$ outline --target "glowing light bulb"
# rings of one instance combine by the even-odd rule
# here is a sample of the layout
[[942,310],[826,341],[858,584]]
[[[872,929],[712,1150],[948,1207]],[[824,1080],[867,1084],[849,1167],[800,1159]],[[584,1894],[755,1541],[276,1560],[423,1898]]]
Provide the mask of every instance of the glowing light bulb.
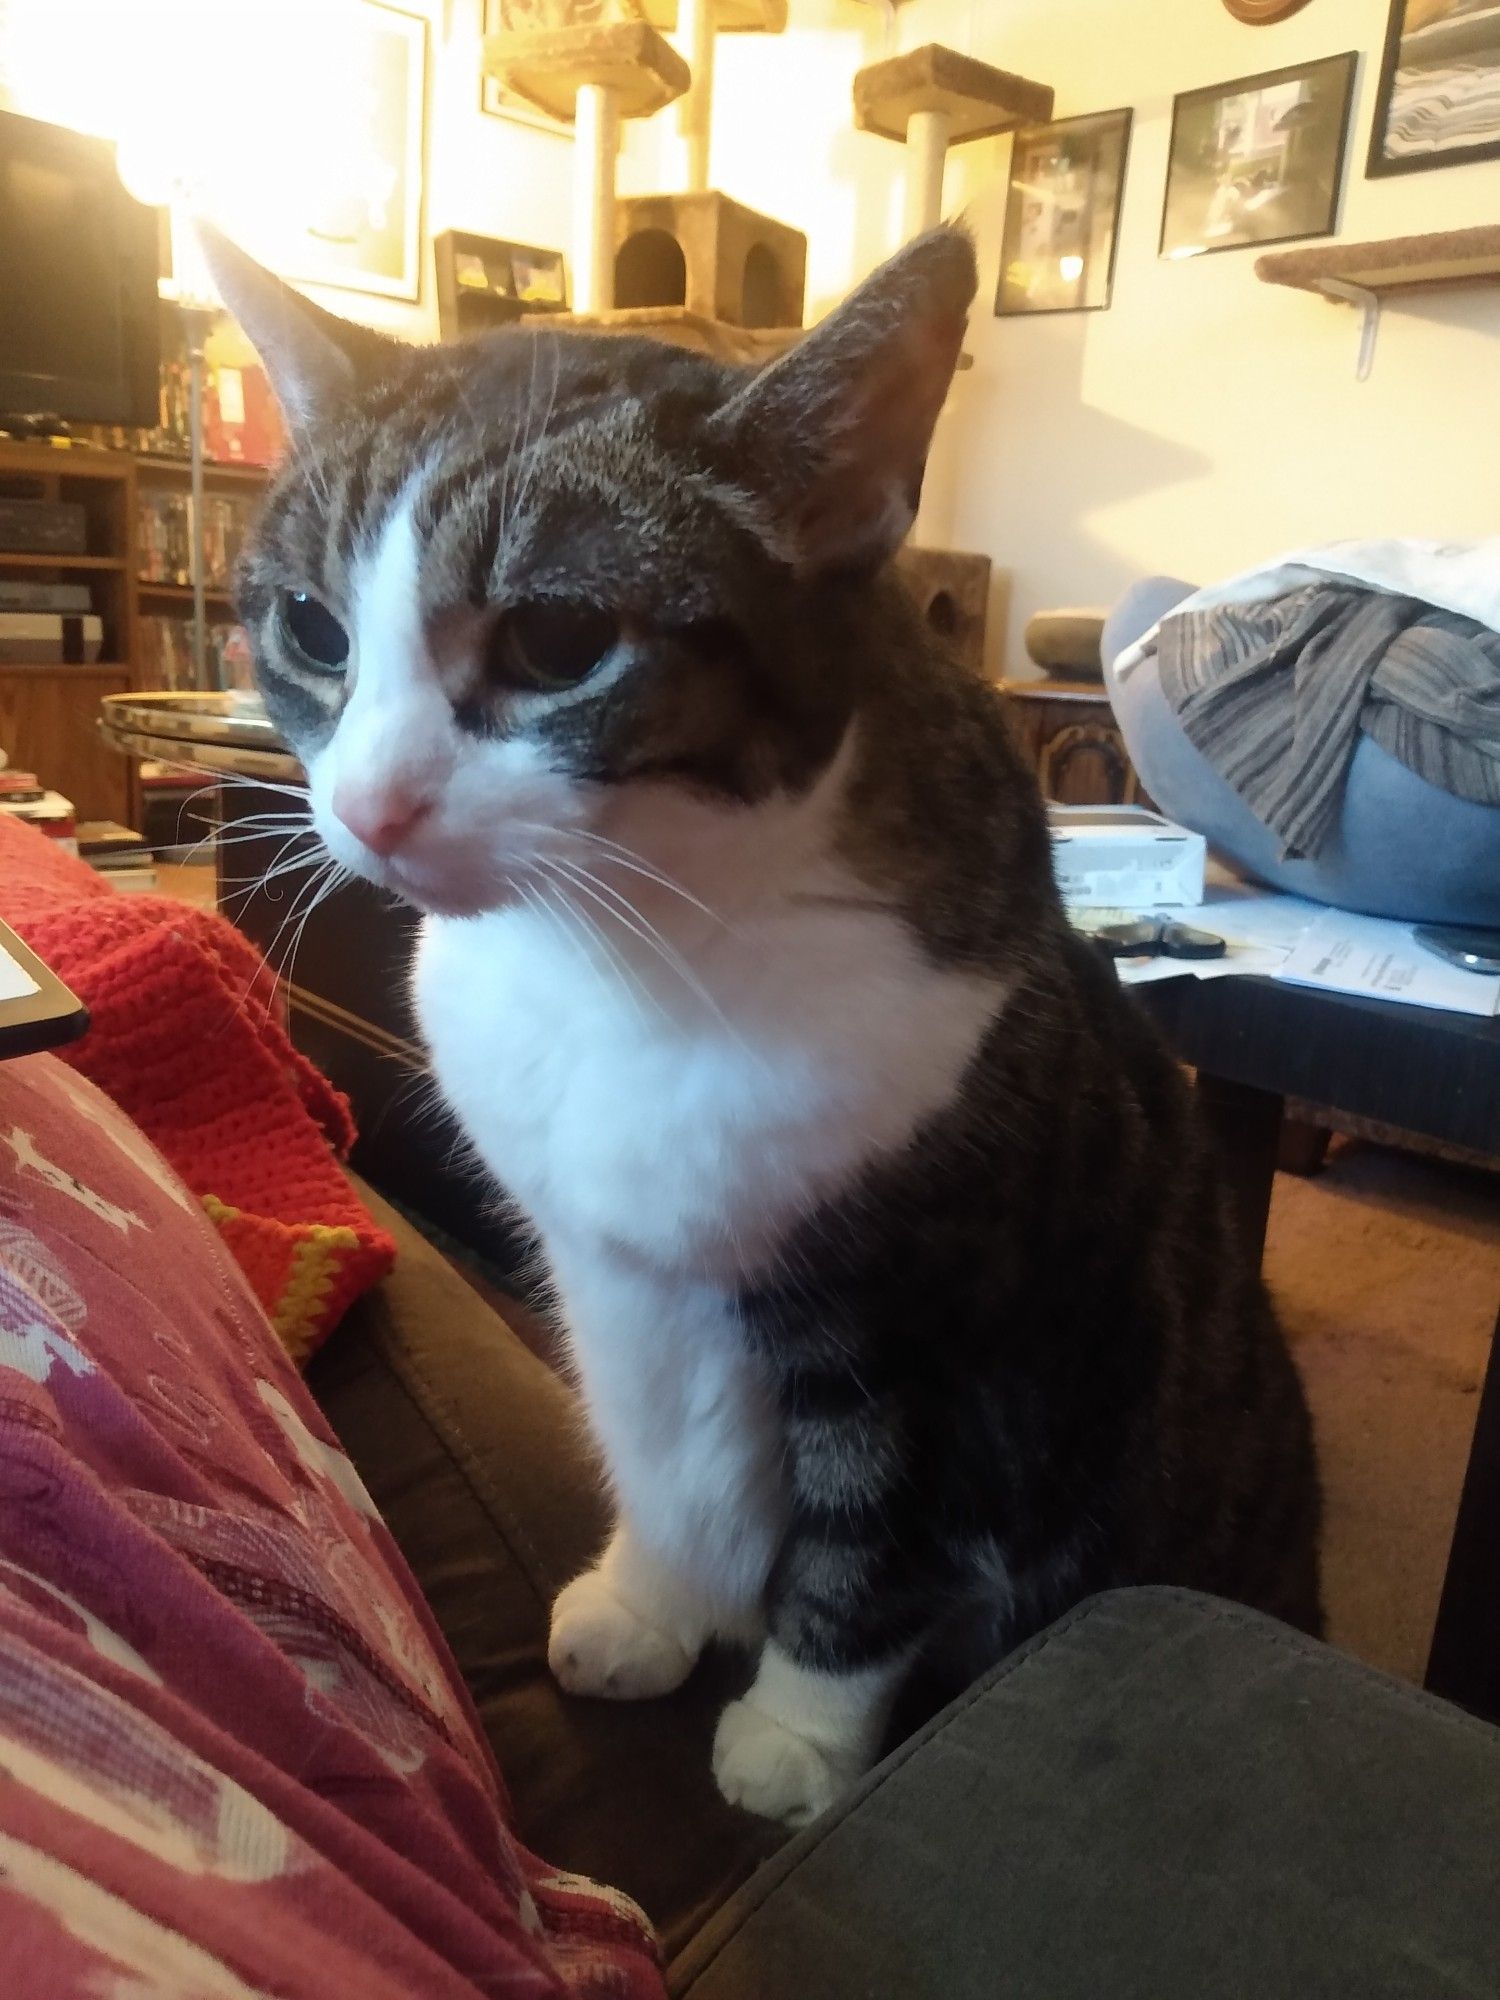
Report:
[[1059,261],[1059,269],[1063,279],[1074,284],[1082,277],[1084,270],[1084,260],[1081,255],[1071,254],[1062,257]]

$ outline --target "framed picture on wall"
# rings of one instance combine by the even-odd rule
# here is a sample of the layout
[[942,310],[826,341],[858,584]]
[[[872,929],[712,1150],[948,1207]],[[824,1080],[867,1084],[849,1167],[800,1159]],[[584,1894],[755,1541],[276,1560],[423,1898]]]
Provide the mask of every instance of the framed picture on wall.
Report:
[[1163,256],[1185,258],[1209,252],[1330,234],[1336,226],[1357,62],[1352,53],[1192,91],[1175,99],[1160,249]]
[[1500,0],[1392,0],[1373,120],[1367,174],[1378,177],[1500,157]]
[[994,309],[996,316],[1106,309],[1111,302],[1117,238],[1133,112],[1123,108],[1018,130],[1013,143],[1002,255]]
[[213,213],[222,226],[284,278],[413,302],[421,292],[428,32],[427,19],[376,0],[342,0],[318,19],[322,36],[337,35],[337,78],[304,69],[282,109],[288,129],[278,137],[277,170],[287,192],[271,204],[255,168],[230,149],[221,181],[216,175]]

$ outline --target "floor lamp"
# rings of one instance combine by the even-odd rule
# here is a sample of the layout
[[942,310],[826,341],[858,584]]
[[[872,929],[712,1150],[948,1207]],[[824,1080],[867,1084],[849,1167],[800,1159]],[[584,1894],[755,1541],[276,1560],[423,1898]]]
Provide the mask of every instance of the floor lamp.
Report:
[[182,315],[189,360],[190,578],[192,593],[192,652],[195,682],[200,690],[219,691],[220,677],[216,667],[211,681],[208,658],[204,526],[204,478],[205,456],[204,395],[206,371],[206,343],[220,304],[199,247],[192,221],[192,190],[185,178],[165,167],[151,146],[122,143],[117,150],[117,169],[127,192],[142,203],[167,210],[172,270],[171,289],[162,294],[176,304]]

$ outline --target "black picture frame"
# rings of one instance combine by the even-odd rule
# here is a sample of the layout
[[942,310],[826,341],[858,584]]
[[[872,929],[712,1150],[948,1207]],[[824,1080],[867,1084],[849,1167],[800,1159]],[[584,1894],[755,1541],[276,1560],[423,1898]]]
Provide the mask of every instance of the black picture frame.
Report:
[[[1246,248],[1261,249],[1273,244],[1331,235],[1337,233],[1359,58],[1357,52],[1351,51],[1190,90],[1175,97],[1158,254],[1164,258],[1188,257]],[[1194,240],[1190,234],[1173,241],[1174,192],[1180,196],[1184,172],[1185,133],[1197,108],[1217,101],[1263,93],[1280,85],[1309,80],[1322,72],[1337,77],[1334,118],[1328,133],[1332,143],[1324,151],[1326,195],[1305,226],[1241,233],[1222,241]]]
[[[1493,139],[1394,156],[1388,151],[1406,34],[1406,18],[1411,0],[1391,0],[1375,101],[1366,171],[1367,178],[1380,178],[1500,158],[1500,135]],[[1409,38],[1420,43],[1426,67],[1444,71],[1451,83],[1453,63],[1462,61],[1465,52],[1493,56],[1493,61],[1477,65],[1494,72],[1496,87],[1500,90],[1500,6],[1479,11],[1454,12],[1425,24]],[[1452,88],[1439,94],[1439,101],[1451,104]]]
[[[1133,128],[1133,108],[1122,107],[1018,129],[1013,140],[1000,261],[993,310],[995,317],[1016,318],[1108,310],[1112,303],[1121,219]],[[1113,155],[1113,189],[1102,197],[1108,202],[1107,245],[1102,254],[1103,270],[1102,296],[1046,304],[1018,298],[1009,277],[1016,264],[1026,217],[1019,194],[1018,174],[1028,170],[1028,156],[1059,133],[1092,126],[1101,146],[1109,146]],[[1088,286],[1091,251],[1085,251],[1076,284]],[[1090,200],[1090,216],[1097,214]]]

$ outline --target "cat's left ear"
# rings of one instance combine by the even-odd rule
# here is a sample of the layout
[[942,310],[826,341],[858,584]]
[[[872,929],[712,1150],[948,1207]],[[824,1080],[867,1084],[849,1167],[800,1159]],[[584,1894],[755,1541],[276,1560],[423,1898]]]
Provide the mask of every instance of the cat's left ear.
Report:
[[222,299],[258,352],[291,428],[303,428],[343,397],[360,377],[377,372],[399,345],[380,333],[329,314],[269,272],[214,226],[201,220],[194,225],[209,269]]
[[710,422],[710,433],[732,471],[766,508],[773,542],[786,559],[807,573],[876,567],[900,545],[915,518],[932,433],[957,363],[977,276],[974,246],[964,231],[946,226],[920,236],[879,269],[788,353],[756,375]]

